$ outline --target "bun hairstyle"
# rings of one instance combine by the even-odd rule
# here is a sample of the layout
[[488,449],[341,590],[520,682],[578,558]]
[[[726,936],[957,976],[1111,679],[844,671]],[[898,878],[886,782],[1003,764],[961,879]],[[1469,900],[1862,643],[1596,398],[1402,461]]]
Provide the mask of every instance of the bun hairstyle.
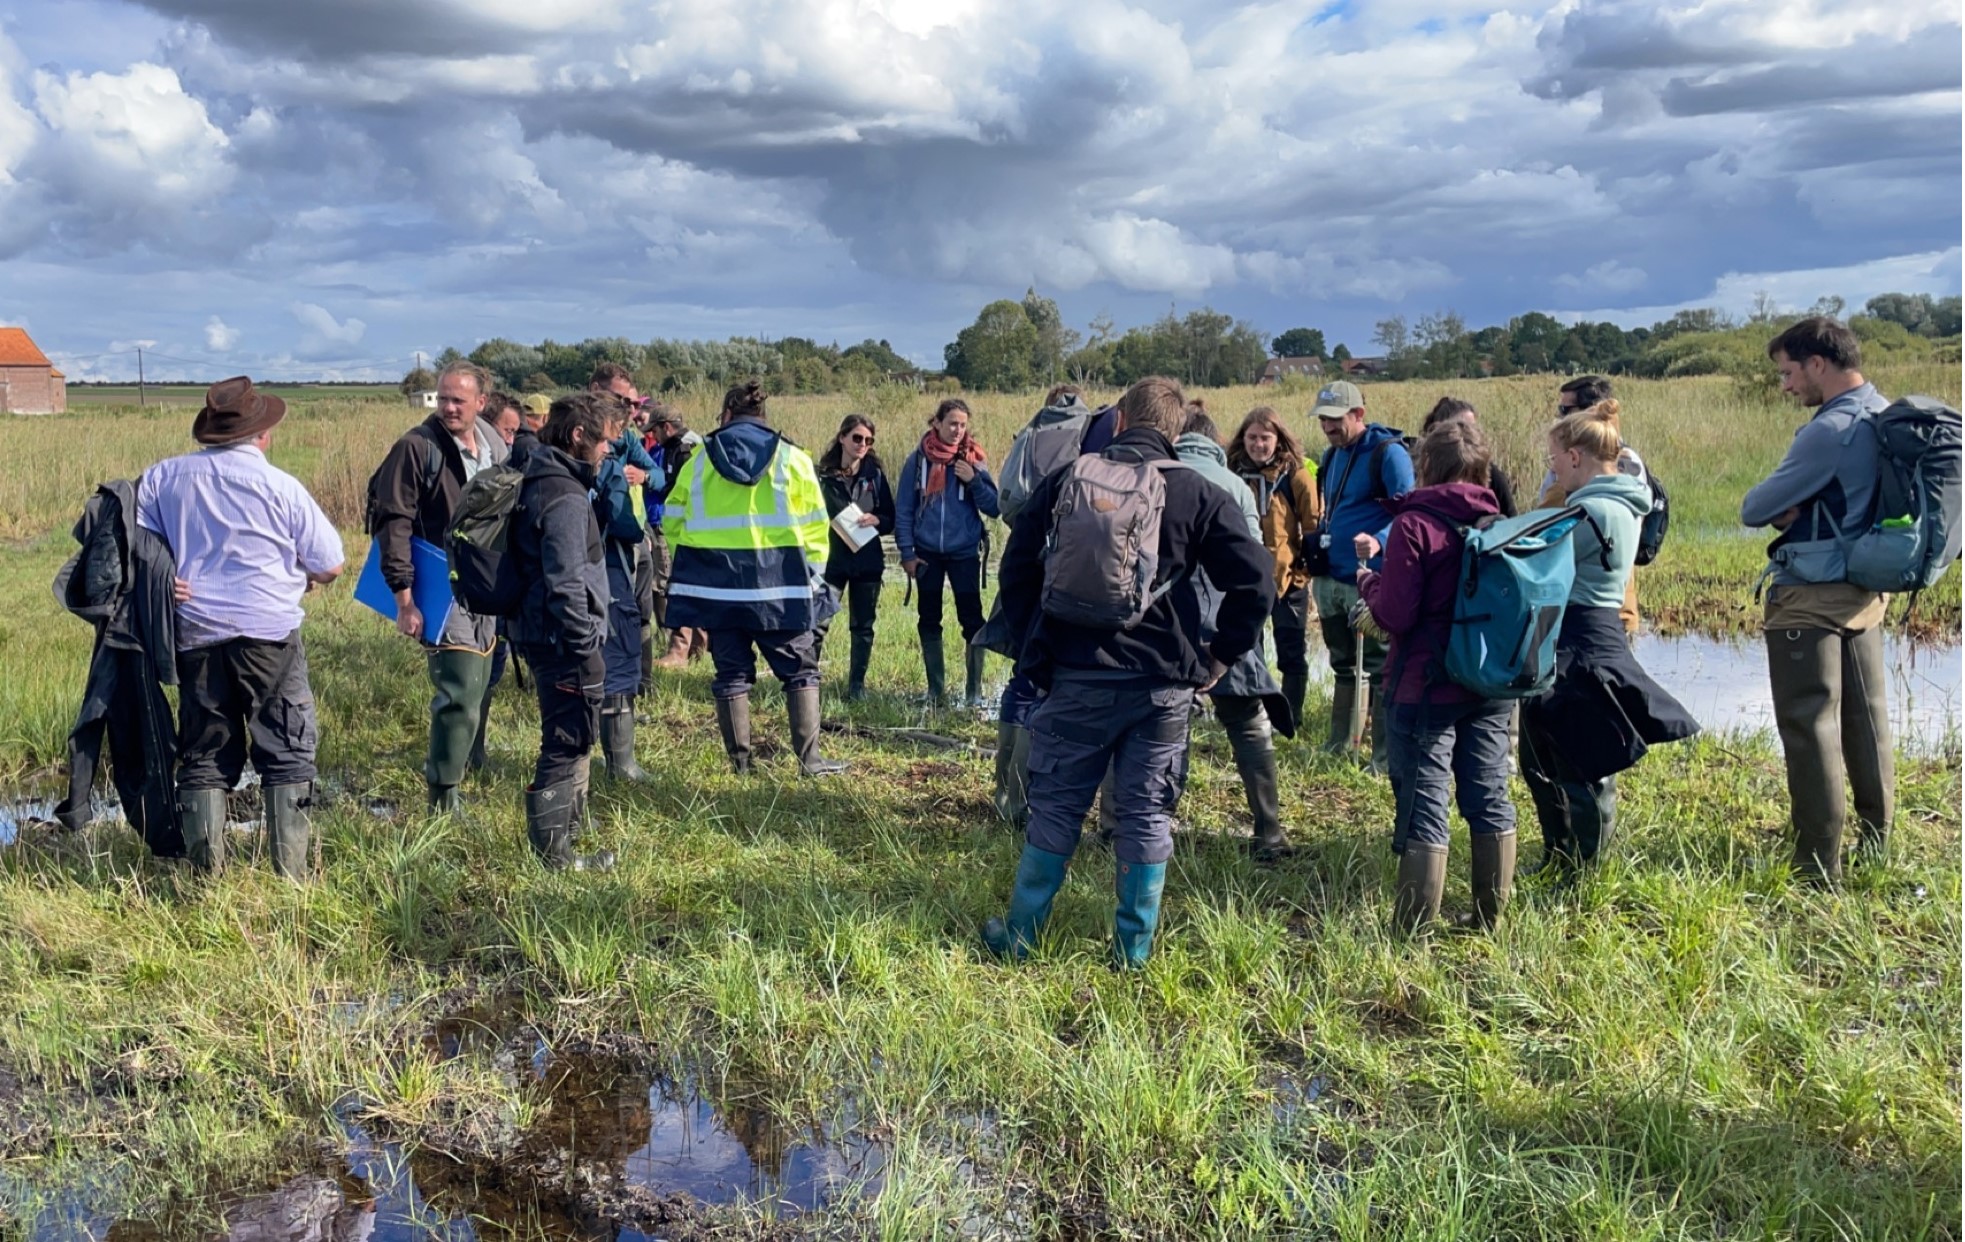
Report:
[[1491,453],[1477,424],[1464,418],[1449,418],[1425,434],[1418,448],[1418,485],[1433,486],[1450,483],[1470,483],[1482,486],[1489,485]]
[[1451,420],[1475,415],[1475,407],[1466,400],[1451,396],[1442,396],[1426,416],[1421,429],[1422,437],[1442,423]]
[[1548,433],[1550,442],[1558,451],[1581,450],[1587,458],[1600,462],[1611,462],[1617,459],[1623,447],[1619,417],[1620,407],[1616,398],[1605,398],[1597,403],[1566,415],[1550,425]]
[[722,406],[722,415],[725,420],[736,418],[765,419],[767,396],[760,380],[751,380],[743,384],[731,386],[727,391]]

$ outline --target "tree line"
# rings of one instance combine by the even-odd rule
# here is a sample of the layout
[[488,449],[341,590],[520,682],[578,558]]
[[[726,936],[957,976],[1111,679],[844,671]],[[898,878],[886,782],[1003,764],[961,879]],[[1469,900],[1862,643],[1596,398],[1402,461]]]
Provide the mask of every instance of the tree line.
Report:
[[[1322,329],[1296,326],[1267,339],[1254,325],[1206,306],[1119,331],[1105,313],[1081,331],[1066,325],[1055,301],[1030,290],[1019,300],[993,300],[945,347],[942,372],[926,371],[899,355],[884,338],[843,347],[800,337],[632,342],[620,336],[530,345],[495,337],[465,354],[446,348],[435,366],[463,357],[486,368],[508,392],[549,392],[583,386],[598,362],[613,362],[628,368],[644,393],[715,388],[759,376],[774,395],[857,391],[898,382],[932,391],[1029,389],[1064,380],[1117,388],[1149,375],[1167,375],[1201,388],[1253,384],[1270,357],[1317,358],[1333,371],[1354,357],[1344,342],[1328,348]],[[1806,312],[1844,316],[1844,300],[1826,296],[1804,311],[1784,310],[1764,293],[1744,321],[1712,308],[1686,309],[1647,327],[1625,329],[1611,322],[1564,323],[1543,312],[1527,312],[1503,323],[1472,329],[1456,311],[1442,310],[1411,321],[1397,314],[1374,325],[1375,355],[1358,359],[1368,376],[1446,379],[1529,373],[1608,373],[1655,377],[1727,373],[1743,379],[1764,370],[1766,328]],[[1887,355],[1957,359],[1961,298],[1887,292],[1870,299],[1848,321],[1869,347]],[[434,386],[431,371],[414,371],[402,381],[405,392]]]

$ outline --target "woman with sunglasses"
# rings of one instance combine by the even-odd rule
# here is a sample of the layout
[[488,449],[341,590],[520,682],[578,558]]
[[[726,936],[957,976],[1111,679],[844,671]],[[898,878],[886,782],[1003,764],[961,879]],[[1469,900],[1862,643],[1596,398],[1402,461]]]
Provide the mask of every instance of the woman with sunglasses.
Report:
[[980,584],[986,518],[1000,515],[997,487],[988,470],[986,454],[969,434],[970,408],[959,397],[941,401],[918,447],[908,454],[900,476],[895,538],[904,568],[919,591],[918,627],[930,705],[942,705],[946,686],[942,645],[943,583],[953,590],[966,659],[966,702],[973,704],[980,695],[984,652],[968,644],[985,622]]
[[835,518],[851,504],[860,510],[857,526],[874,529],[875,535],[856,549],[835,530],[829,531],[830,549],[823,576],[835,591],[844,592],[850,612],[849,634],[851,639],[847,700],[857,700],[863,697],[865,678],[871,655],[884,567],[884,553],[880,536],[893,534],[896,520],[895,498],[875,448],[875,423],[865,415],[849,414],[842,420],[834,441],[818,463],[819,480],[829,518]]

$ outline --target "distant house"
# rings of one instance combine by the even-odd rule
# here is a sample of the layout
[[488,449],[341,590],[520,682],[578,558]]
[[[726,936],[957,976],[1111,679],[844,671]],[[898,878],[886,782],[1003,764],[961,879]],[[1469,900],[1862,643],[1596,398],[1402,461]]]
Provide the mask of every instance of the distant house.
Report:
[[418,390],[409,394],[410,403],[432,410],[436,410],[438,401],[438,394],[436,390]]
[[1341,364],[1343,372],[1346,376],[1360,376],[1373,377],[1385,374],[1388,368],[1388,359],[1382,357],[1356,357],[1346,360]]
[[56,368],[22,328],[0,328],[0,412],[31,414],[61,413],[66,411],[66,387],[64,374]]
[[1324,366],[1319,358],[1313,357],[1273,357],[1268,359],[1257,382],[1258,387],[1275,385],[1286,377],[1295,376],[1314,378],[1321,377]]

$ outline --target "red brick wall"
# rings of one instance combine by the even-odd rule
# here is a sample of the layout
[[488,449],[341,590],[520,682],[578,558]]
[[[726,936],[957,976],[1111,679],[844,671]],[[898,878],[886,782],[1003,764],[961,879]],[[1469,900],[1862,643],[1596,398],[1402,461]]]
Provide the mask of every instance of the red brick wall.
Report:
[[0,367],[0,410],[21,413],[45,413],[66,411],[65,381],[54,379],[48,367]]

